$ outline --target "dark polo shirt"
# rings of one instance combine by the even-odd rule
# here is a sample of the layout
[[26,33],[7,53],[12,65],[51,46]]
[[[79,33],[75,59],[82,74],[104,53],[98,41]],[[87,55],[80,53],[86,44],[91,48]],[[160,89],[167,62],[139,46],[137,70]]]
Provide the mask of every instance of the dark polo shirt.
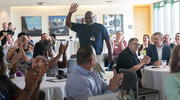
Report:
[[[127,48],[122,51],[119,55],[117,61],[116,71],[119,73],[119,70],[120,68],[129,69],[136,65],[140,63],[140,61],[137,56],[137,55],[132,53],[129,48],[128,46]],[[136,71],[138,78],[141,78],[142,76],[140,70],[140,69],[137,71]]]

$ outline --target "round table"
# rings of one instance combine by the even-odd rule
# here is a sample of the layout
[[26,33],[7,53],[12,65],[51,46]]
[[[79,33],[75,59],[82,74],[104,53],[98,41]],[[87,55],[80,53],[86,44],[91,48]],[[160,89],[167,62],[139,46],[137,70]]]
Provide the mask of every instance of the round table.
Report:
[[[68,79],[64,79],[60,80],[60,83],[56,77],[47,77],[45,81],[45,79],[43,79],[41,84],[40,89],[44,91],[46,95],[45,100],[64,100],[64,98],[66,95],[65,91],[65,87],[66,81]],[[22,79],[15,78],[11,80],[16,84],[16,85],[22,89],[26,86],[25,85],[24,77],[20,78]],[[46,81],[48,79],[52,79],[56,81],[56,78],[58,82],[54,82]]]
[[[169,66],[166,66],[166,68],[161,68],[161,65],[160,68],[154,67],[156,66],[146,66],[145,68],[141,70],[142,74],[142,83],[143,87],[149,88],[156,89],[160,91],[160,100],[168,100],[166,99],[165,90],[165,82],[166,78],[169,74],[170,70]],[[145,99],[148,100],[158,100],[158,95],[156,96],[149,96]]]

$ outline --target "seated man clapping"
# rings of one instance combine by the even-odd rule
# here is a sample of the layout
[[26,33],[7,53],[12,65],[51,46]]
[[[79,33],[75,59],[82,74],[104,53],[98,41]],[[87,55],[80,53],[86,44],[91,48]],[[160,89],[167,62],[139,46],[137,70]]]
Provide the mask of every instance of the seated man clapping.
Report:
[[88,44],[81,47],[80,48],[77,53],[77,64],[76,69],[72,72],[68,78],[65,89],[66,91],[66,96],[68,100],[88,100],[88,97],[93,96],[106,94],[115,92],[117,91],[119,86],[120,86],[123,79],[123,74],[117,74],[115,69],[114,71],[114,75],[112,79],[110,79],[109,85],[102,80],[100,76],[94,68],[95,67],[97,63],[96,54],[94,49],[93,46]]

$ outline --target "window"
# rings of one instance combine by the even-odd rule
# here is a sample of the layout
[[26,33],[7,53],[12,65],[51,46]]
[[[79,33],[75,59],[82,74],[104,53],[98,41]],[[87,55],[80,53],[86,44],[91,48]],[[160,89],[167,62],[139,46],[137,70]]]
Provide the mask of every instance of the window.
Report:
[[175,2],[174,5],[174,10],[175,8],[174,12],[175,10],[174,14],[175,26],[175,33],[173,33],[171,34],[175,36],[176,33],[179,32],[179,2]]
[[164,34],[170,34],[172,39],[176,38],[175,37],[175,34],[180,31],[180,15],[179,15],[180,13],[179,0],[170,0],[166,1],[167,0],[160,2],[152,4],[154,5],[154,32],[160,32]]

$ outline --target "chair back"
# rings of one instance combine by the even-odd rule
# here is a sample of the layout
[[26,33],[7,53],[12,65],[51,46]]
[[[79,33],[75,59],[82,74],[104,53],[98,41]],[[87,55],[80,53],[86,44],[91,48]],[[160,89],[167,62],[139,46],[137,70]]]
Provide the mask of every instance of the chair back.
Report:
[[119,73],[123,73],[124,75],[122,83],[122,88],[128,91],[131,89],[134,91],[137,91],[138,89],[138,80],[136,72],[133,71],[128,69],[119,69]]
[[70,73],[76,68],[77,63],[77,59],[75,58],[70,59],[68,60],[67,69],[67,73],[71,74]]
[[113,64],[112,67],[112,69],[116,69],[117,64]]
[[72,54],[70,58],[76,58],[77,54],[73,54],[73,56]]
[[114,57],[113,63],[114,62],[116,65],[117,63],[117,58],[119,57]]
[[108,53],[103,53],[104,59],[108,58]]

